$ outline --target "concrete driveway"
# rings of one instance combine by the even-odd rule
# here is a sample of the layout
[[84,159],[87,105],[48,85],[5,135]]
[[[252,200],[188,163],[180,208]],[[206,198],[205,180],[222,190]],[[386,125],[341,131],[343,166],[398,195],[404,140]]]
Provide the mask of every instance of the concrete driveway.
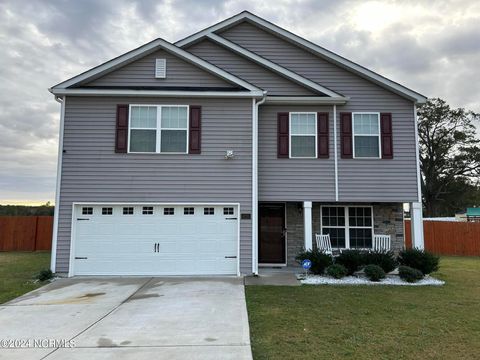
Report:
[[[49,285],[0,306],[0,340],[9,339],[0,344],[0,359],[72,359],[116,359],[251,359],[250,338],[243,283],[242,278],[84,278],[60,279]],[[17,349],[5,348],[11,346],[22,347]],[[18,339],[17,344],[12,344],[13,339]]]

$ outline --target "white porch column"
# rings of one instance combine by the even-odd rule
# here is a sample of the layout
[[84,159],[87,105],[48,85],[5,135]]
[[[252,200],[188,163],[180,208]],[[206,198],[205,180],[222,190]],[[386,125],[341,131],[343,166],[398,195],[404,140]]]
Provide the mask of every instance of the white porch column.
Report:
[[304,223],[304,244],[305,250],[311,250],[312,248],[312,202],[310,201],[305,201],[304,203],[303,201]]
[[423,223],[422,204],[418,202],[413,202],[415,203],[410,203],[411,230],[412,247],[424,250],[424,240]]

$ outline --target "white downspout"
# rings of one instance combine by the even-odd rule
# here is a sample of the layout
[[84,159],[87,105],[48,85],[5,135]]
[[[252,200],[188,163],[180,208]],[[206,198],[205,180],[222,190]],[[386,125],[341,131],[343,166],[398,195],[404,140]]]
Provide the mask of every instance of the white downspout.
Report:
[[339,201],[338,180],[338,153],[337,144],[337,119],[336,104],[334,104],[333,107],[333,113],[334,141],[334,166],[335,188],[335,201],[337,202]]
[[61,178],[62,167],[63,151],[63,141],[64,125],[65,109],[66,97],[64,96],[61,98],[55,95],[55,100],[61,104],[61,114],[59,128],[59,138],[58,151],[57,168],[56,187],[56,191],[54,209],[54,215],[53,232],[52,241],[51,262],[50,267],[52,272],[55,273],[56,271],[57,245],[57,240],[59,217],[60,198]]
[[254,275],[258,275],[258,112],[259,106],[266,101],[267,92],[264,90],[262,99],[258,101],[254,98],[252,100],[252,110],[253,114],[252,119],[252,272]]

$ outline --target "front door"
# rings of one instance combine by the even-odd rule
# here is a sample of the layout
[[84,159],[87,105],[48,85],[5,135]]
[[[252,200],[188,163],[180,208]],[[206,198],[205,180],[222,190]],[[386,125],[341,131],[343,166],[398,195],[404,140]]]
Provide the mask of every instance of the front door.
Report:
[[285,225],[285,204],[259,204],[259,228],[258,259],[259,263],[268,264],[286,264],[286,259],[285,236],[286,232]]

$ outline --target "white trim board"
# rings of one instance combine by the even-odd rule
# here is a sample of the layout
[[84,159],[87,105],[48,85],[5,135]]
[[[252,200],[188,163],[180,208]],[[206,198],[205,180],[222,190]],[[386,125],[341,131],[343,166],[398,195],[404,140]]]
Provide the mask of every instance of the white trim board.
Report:
[[331,97],[343,97],[342,95],[335,92],[314,82],[291,71],[262,57],[215,34],[211,33],[206,36],[211,40],[220,45],[229,49],[238,54],[279,74],[288,79],[309,89]]
[[66,96],[61,101],[61,108],[59,128],[59,139],[58,148],[57,167],[56,190],[55,196],[54,217],[52,240],[51,259],[50,269],[54,274],[56,271],[57,248],[59,216],[60,200],[61,178],[62,173],[63,149],[64,127]]
[[50,89],[51,93],[61,96],[67,95],[72,96],[122,96],[145,97],[151,96],[172,97],[180,97],[184,96],[193,97],[210,97],[233,98],[250,98],[254,97],[259,98],[263,96],[263,91],[259,90],[251,91],[237,91],[239,92],[231,91],[174,91],[152,90],[134,90],[112,89],[87,89],[89,88],[71,89],[56,88],[54,89]]
[[350,97],[334,97],[296,96],[267,96],[265,104],[268,105],[281,104],[304,105],[330,105],[337,104],[342,105],[346,104]]
[[258,91],[260,89],[251,84],[216,66],[160,38],[150,42],[122,55],[80,74],[56,85],[49,89],[53,94],[56,89],[64,89],[75,85],[85,81],[99,77],[114,70],[160,49],[164,50],[226,81],[237,85],[251,91]]
[[418,104],[426,103],[427,97],[380,75],[360,65],[313,43],[249,12],[244,11],[236,15],[207,28],[176,42],[175,46],[184,47],[197,42],[212,33],[229,28],[245,20],[304,49],[322,58],[358,75],[413,101]]

